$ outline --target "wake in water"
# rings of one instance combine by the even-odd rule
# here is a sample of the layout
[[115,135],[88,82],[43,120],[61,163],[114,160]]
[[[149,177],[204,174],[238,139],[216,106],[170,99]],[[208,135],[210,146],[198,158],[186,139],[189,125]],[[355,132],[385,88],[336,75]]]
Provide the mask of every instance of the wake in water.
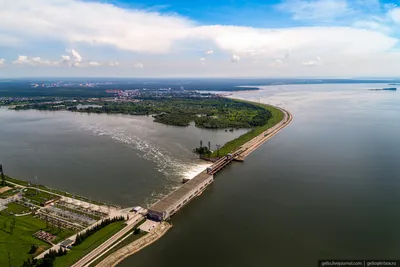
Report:
[[[97,136],[108,136],[113,140],[119,143],[122,143],[135,150],[138,157],[155,163],[156,167],[155,169],[162,174],[168,182],[166,183],[164,192],[157,192],[153,191],[150,198],[146,199],[145,202],[148,206],[152,204],[181,185],[182,178],[192,178],[212,164],[200,160],[191,158],[179,159],[175,157],[168,151],[162,148],[156,144],[142,138],[141,138],[134,134],[127,133],[127,130],[123,128],[114,128],[108,129],[100,125],[83,125],[82,128]],[[176,143],[179,148],[188,155],[189,150],[180,144]]]

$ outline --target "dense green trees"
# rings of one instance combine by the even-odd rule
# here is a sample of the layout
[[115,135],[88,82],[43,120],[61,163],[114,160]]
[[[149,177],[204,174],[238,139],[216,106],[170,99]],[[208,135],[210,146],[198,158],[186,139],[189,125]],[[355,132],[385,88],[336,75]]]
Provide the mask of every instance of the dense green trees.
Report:
[[266,124],[271,117],[271,113],[262,106],[251,103],[224,98],[216,97],[176,98],[147,97],[133,102],[99,101],[89,103],[96,106],[92,106],[82,109],[77,108],[78,102],[64,101],[56,104],[52,103],[40,104],[36,103],[22,106],[17,106],[15,110],[26,109],[51,110],[56,110],[65,109],[76,112],[117,114],[138,115],[153,115],[154,121],[168,125],[183,126],[187,126],[193,121],[197,127],[213,129],[230,128],[249,128],[258,127]]
[[23,267],[52,267],[56,258],[64,255],[68,252],[64,249],[60,247],[58,251],[54,250],[49,250],[49,252],[48,253],[44,255],[44,257],[38,260],[33,258],[34,259],[29,259],[25,261],[24,262],[22,266]]
[[205,155],[206,155],[210,156],[212,152],[210,151],[208,147],[203,146],[193,149],[193,153],[197,154],[197,156],[198,154],[200,158],[201,157]]

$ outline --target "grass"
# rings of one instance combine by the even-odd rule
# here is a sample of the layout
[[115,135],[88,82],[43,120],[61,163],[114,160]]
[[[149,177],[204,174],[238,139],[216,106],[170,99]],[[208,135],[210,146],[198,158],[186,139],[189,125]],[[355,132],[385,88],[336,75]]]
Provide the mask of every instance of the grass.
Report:
[[[136,235],[133,234],[128,237],[105,254],[88,266],[90,267],[94,267],[111,254],[135,241],[139,239],[147,234],[147,232],[141,231],[142,232]],[[126,236],[128,234],[133,232],[135,230],[131,230],[133,231],[129,231],[126,235],[125,234],[122,238]]]
[[28,186],[29,184],[29,182],[15,179],[8,176],[5,176],[7,182],[8,181],[13,182],[13,183],[24,186]]
[[14,189],[11,189],[7,191],[0,195],[0,198],[5,199],[16,194],[21,190],[17,188],[12,188]]
[[[268,120],[268,123],[262,126],[256,128],[242,135],[235,139],[228,142],[220,148],[219,153],[220,157],[224,156],[238,148],[255,137],[261,134],[265,131],[281,121],[284,116],[283,112],[272,106],[256,103],[251,103],[264,108],[271,112],[272,118]],[[211,155],[211,157],[217,157],[217,153],[215,150]],[[236,101],[242,101],[241,99]]]
[[[40,230],[44,230],[48,232],[52,232],[51,229],[46,229],[47,225],[45,221],[34,217],[30,215],[19,217],[5,215],[1,212],[0,217],[0,266],[21,266],[24,260],[26,260],[32,256],[28,253],[32,244],[36,244],[39,248],[39,250],[36,254],[49,248],[50,245],[32,236],[36,232]],[[58,236],[68,236],[72,235],[71,231],[60,229],[62,230],[53,229],[53,234],[59,230]],[[13,220],[15,218],[15,226],[12,232],[10,230],[10,226]]]
[[[98,205],[107,205],[106,203],[90,199],[82,196],[76,195],[74,195],[70,193],[56,189],[50,188],[46,186],[42,185],[38,185],[38,188],[56,194],[81,200],[87,202]],[[27,181],[18,180],[10,177],[9,176],[5,176],[6,180],[14,183],[20,185],[27,187],[32,186],[34,187],[35,185]]]
[[100,245],[107,240],[112,236],[123,228],[124,221],[119,221],[110,224],[98,231],[94,234],[89,237],[79,245],[74,247],[65,255],[61,257],[56,258],[54,265],[56,267],[65,267],[70,266],[76,262],[81,258]]
[[28,189],[24,189],[23,193],[24,197],[25,197],[29,199],[38,205],[52,199],[59,198],[58,196],[44,192],[40,191],[35,190],[37,189],[30,188],[26,188]]
[[25,213],[30,212],[30,210],[29,208],[19,204],[12,202],[7,205],[7,210],[9,213],[16,214],[21,214]]

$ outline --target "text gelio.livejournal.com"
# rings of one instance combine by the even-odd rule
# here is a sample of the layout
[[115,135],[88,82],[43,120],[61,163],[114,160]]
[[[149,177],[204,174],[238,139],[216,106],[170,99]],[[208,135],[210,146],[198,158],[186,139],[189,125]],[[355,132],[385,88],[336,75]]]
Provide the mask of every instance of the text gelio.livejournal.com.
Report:
[[318,266],[321,267],[340,266],[338,267],[357,266],[400,266],[400,260],[319,260],[318,262]]

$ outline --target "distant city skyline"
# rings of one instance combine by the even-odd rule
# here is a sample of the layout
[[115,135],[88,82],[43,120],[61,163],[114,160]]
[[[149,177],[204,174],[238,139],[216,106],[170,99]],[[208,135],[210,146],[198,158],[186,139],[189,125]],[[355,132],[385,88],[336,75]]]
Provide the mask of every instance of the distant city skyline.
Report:
[[265,77],[399,77],[400,61],[399,36],[400,10],[395,1],[363,0],[298,0],[254,1],[234,0],[173,1],[149,0],[140,1],[118,0],[28,0],[0,0],[0,77],[160,77]]

